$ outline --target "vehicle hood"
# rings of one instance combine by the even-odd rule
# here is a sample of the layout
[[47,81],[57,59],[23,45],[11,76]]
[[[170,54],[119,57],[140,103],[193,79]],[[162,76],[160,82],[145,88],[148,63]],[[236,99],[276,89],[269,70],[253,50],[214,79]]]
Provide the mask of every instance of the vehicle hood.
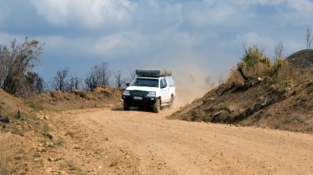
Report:
[[161,91],[161,89],[157,87],[151,87],[137,86],[129,86],[131,87],[127,87],[126,90],[130,90],[131,91],[135,90],[144,91],[152,91],[156,92]]

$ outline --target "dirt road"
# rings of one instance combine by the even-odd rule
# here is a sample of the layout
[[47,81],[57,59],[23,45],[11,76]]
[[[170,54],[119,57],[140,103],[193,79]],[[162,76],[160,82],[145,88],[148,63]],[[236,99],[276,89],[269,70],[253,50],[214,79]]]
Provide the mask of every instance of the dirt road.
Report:
[[[134,109],[127,111],[118,108],[116,109],[93,109],[70,111],[66,121],[68,127],[64,130],[75,130],[80,131],[84,130],[84,137],[75,142],[86,151],[89,147],[93,150],[102,148],[107,150],[112,147],[118,148],[113,155],[111,151],[111,156],[120,157],[117,159],[112,159],[109,168],[105,168],[95,171],[95,174],[191,174],[313,174],[313,139],[312,135],[275,130],[247,127],[240,127],[225,125],[190,122],[174,120],[167,120],[165,117],[174,111],[163,111],[158,114],[152,113],[148,111],[141,111]],[[94,162],[96,168],[101,165],[101,160],[105,164],[105,158],[110,151],[104,151],[98,157],[84,165],[86,169]]]

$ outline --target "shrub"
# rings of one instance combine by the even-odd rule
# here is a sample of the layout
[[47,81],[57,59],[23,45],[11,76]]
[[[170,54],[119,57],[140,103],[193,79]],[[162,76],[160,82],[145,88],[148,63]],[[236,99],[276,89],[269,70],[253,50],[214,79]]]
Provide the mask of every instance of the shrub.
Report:
[[244,46],[245,53],[241,59],[243,61],[236,64],[238,65],[233,65],[229,73],[228,82],[232,82],[238,84],[238,85],[242,84],[243,86],[245,80],[244,79],[238,70],[240,67],[244,73],[246,77],[259,76],[265,76],[276,77],[277,81],[283,89],[285,86],[284,81],[289,80],[294,80],[298,79],[303,76],[304,72],[300,73],[301,71],[297,70],[293,65],[283,59],[284,55],[284,48],[281,42],[274,48],[275,56],[273,60],[263,54],[264,50],[259,50],[256,44],[252,46],[247,49],[245,43]]
[[35,40],[29,42],[26,36],[25,42],[21,44],[17,44],[17,42],[14,38],[11,45],[11,51],[5,44],[4,46],[0,45],[0,85],[2,89],[11,94],[17,94],[28,95],[33,93],[32,88],[34,87],[30,86],[29,80],[27,83],[27,80],[31,78],[24,74],[29,71],[34,67],[42,62],[40,58],[39,58],[42,53],[43,47],[44,44],[40,44],[39,41]]
[[[260,62],[264,52],[264,49],[260,50],[261,49],[258,49],[257,45],[253,45],[247,49],[246,46],[245,42],[243,45],[245,53],[241,59],[243,61],[244,65],[245,66],[249,68],[252,67],[259,62]],[[265,58],[264,62],[266,60]]]

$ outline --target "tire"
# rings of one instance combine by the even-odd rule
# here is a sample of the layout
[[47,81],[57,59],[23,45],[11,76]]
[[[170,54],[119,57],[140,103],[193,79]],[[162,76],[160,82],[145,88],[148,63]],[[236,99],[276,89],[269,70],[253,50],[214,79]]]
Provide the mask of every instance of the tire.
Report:
[[124,101],[123,104],[123,110],[125,111],[130,109],[129,103],[126,101]]
[[153,112],[155,113],[159,113],[160,109],[161,104],[160,106],[160,101],[158,98],[153,106]]
[[144,108],[145,107],[141,106],[140,105],[139,110],[144,110]]
[[172,95],[171,97],[169,107],[171,110],[173,107],[173,102],[174,100]]

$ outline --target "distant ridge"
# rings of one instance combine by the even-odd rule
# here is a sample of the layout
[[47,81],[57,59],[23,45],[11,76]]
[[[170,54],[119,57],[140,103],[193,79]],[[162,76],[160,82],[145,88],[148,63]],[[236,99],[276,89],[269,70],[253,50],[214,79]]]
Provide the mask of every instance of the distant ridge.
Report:
[[303,69],[308,67],[312,67],[313,63],[313,49],[305,49],[294,53],[287,58],[288,62],[295,64],[296,67],[299,68]]

